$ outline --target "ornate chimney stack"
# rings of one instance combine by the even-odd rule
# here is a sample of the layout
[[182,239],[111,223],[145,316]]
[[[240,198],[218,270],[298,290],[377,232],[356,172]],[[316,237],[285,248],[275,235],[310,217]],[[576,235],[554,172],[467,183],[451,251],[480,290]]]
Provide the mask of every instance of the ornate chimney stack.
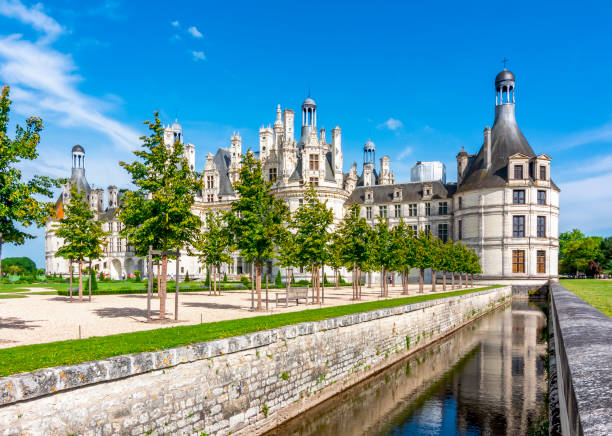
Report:
[[485,161],[486,169],[489,170],[491,166],[492,159],[491,152],[491,129],[488,125],[484,130],[484,143]]

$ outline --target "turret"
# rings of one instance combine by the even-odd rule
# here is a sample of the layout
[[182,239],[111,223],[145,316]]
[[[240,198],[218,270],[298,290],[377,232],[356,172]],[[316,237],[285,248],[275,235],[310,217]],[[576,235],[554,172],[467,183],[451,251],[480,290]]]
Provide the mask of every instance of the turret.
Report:
[[118,206],[118,194],[117,187],[113,185],[107,187],[108,193],[108,208],[117,208]]
[[390,168],[390,160],[389,156],[383,156],[380,160],[380,171],[379,184],[383,185],[392,184],[392,176]]
[[195,171],[195,147],[193,144],[189,143],[184,146],[184,156],[186,159],[188,163],[189,167],[191,171]]
[[294,111],[289,109],[285,109],[283,114],[284,126],[285,142],[291,144],[294,140]]
[[458,153],[457,158],[457,178],[458,184],[462,184],[464,174],[467,167],[468,161],[468,155],[466,151],[465,152],[464,147],[462,147],[462,150]]
[[273,131],[270,125],[266,127],[262,126],[259,131],[260,141],[260,152],[259,156],[261,160],[264,160],[270,153],[273,147],[274,141],[273,135],[274,137]]
[[282,141],[283,137],[283,127],[281,107],[280,104],[277,107],[276,115],[276,119],[273,126],[274,136],[274,146],[277,150]]
[[177,119],[175,119],[174,123],[165,127],[164,130],[164,141],[165,145],[169,147],[173,145],[177,141],[182,144],[183,138],[182,126],[179,124]]
[[316,133],[316,104],[314,100],[309,96],[302,104],[302,120],[301,135],[300,144],[307,142],[309,137],[313,131]]
[[332,154],[332,164],[337,183],[341,186],[343,179],[343,158],[341,142],[341,131],[340,127],[336,126],[332,131],[332,144],[331,148]]

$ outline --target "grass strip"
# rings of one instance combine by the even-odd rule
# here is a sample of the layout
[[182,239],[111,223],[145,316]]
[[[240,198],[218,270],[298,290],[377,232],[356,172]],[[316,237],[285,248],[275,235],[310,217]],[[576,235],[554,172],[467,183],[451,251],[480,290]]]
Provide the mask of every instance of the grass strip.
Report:
[[612,318],[612,280],[588,279],[563,279],[559,281],[559,283],[580,298],[606,315]]
[[422,295],[306,310],[295,312],[221,321],[187,326],[181,326],[83,339],[29,345],[0,349],[0,377],[22,372],[28,372],[43,368],[75,364],[87,361],[97,360],[119,355],[160,350],[281,327],[283,326],[315,321],[379,309],[388,308],[425,301],[468,294],[479,291],[501,287],[498,286]]
[[26,298],[26,295],[20,294],[0,294],[0,299],[20,298]]

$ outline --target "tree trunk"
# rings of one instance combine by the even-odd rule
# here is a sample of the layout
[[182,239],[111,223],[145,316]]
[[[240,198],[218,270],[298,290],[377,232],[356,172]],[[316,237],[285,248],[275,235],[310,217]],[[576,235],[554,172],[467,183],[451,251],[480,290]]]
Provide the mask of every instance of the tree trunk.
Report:
[[459,277],[458,288],[461,289],[462,287],[462,275],[460,272],[458,275]]
[[381,278],[380,289],[381,289],[380,293],[380,297],[383,298],[384,296],[384,281],[385,283],[384,276],[384,267],[382,267],[381,270]]
[[159,262],[158,261],[157,268],[157,295],[158,299],[160,294],[159,294],[161,286],[161,275],[160,271],[161,266]]
[[356,298],[356,294],[355,285],[356,287],[355,278],[355,268],[353,265],[352,274],[352,279],[351,277],[352,285],[352,290],[353,294],[352,299],[355,300]]
[[213,277],[212,275],[213,292],[216,296],[217,295],[216,280],[216,268],[217,267],[213,266]]
[[286,290],[288,291],[290,287],[290,282],[289,269],[287,266],[286,271]]
[[402,294],[407,295],[408,293],[408,279],[406,270],[405,268],[402,272]]
[[441,272],[443,273],[443,292],[446,292],[447,288],[446,290],[446,282],[447,276],[446,278],[447,272],[445,271]]
[[436,281],[437,283],[436,270],[435,272],[432,268],[432,292],[436,292]]
[[466,272],[465,275],[465,288],[468,288],[469,286],[468,278],[468,274]]
[[3,277],[2,272],[2,251],[3,239],[3,235],[0,231],[0,279],[1,281]]
[[[362,290],[360,280],[361,270],[359,266],[357,269],[357,273],[356,280],[357,284],[358,300],[361,300],[362,294]],[[371,276],[370,274],[370,278],[371,280]]]
[[455,290],[455,273],[453,272],[451,272],[451,290]]
[[158,294],[160,301],[160,311],[159,315],[162,320],[166,318],[166,294],[167,282],[167,272],[168,256],[164,254],[162,257],[161,268],[161,273],[158,279],[159,283]]
[[83,300],[83,289],[82,270],[82,261],[79,261],[79,302],[82,302]]
[[256,281],[257,303],[257,310],[262,310],[261,291],[262,268],[262,264],[260,260],[259,259],[256,263]]
[[423,293],[424,291],[424,269],[422,268],[420,268],[419,279],[419,293]]

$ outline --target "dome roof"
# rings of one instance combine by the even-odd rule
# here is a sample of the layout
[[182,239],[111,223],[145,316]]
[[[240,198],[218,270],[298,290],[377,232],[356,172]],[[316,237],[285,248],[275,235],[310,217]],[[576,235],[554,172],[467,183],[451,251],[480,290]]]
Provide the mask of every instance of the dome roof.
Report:
[[84,149],[81,145],[77,144],[72,148],[72,152],[79,152],[84,153]]
[[364,151],[374,151],[375,149],[375,144],[370,140],[368,140],[364,145]]
[[512,81],[516,80],[514,74],[510,71],[505,69],[498,73],[495,79],[495,83],[498,84],[499,82],[506,81]]
[[310,97],[308,97],[303,103],[302,105],[312,105],[316,106],[316,104],[314,100]]

